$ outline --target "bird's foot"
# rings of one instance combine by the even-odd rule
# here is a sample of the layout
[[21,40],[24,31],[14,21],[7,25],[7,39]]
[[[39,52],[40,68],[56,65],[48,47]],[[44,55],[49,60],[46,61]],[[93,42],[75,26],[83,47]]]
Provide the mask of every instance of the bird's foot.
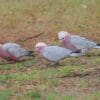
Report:
[[50,65],[55,67],[59,65],[59,62],[52,62]]

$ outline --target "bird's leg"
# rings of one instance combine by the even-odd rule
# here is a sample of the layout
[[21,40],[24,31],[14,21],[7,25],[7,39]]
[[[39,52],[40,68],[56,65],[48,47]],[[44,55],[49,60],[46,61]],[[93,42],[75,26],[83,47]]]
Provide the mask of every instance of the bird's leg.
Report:
[[87,49],[82,49],[81,51],[84,56],[88,51]]
[[81,53],[82,52],[81,49],[80,49],[73,51],[73,53]]
[[59,64],[58,60],[57,62],[53,62],[52,61],[51,66],[55,66],[59,65]]
[[[40,59],[40,62],[37,63],[38,67],[42,68],[42,69],[46,69],[49,66],[47,65],[47,60],[43,58],[41,58],[41,55],[40,58],[38,60]],[[40,58],[41,58],[41,59]]]

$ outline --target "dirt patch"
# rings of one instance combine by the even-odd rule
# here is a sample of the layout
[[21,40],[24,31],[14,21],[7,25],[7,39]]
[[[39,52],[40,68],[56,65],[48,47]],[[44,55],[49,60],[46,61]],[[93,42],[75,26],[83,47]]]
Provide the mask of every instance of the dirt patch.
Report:
[[[68,95],[77,95],[78,97],[87,95],[93,93],[98,92],[96,91],[100,91],[100,84],[99,86],[100,82],[100,70],[96,70],[92,72],[90,72],[92,73],[83,77],[77,76],[76,78],[75,76],[71,77],[67,77],[63,78],[63,83],[62,81],[61,85],[60,85],[55,89],[61,93]],[[82,84],[81,82],[86,82]]]

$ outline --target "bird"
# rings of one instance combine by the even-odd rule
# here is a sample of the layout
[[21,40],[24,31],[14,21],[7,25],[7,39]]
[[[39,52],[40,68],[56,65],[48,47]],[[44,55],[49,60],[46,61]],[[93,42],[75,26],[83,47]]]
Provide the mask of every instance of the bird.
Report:
[[79,36],[80,35],[71,35],[69,32],[61,31],[59,32],[58,33],[58,38],[60,41],[64,46],[66,48],[70,50],[75,51],[80,50],[85,53],[87,51],[89,50],[87,49],[96,48],[100,49],[100,44],[98,44],[92,41],[87,39],[87,38]]
[[68,49],[58,46],[54,45],[52,46],[48,46],[46,43],[42,42],[38,42],[37,44],[36,42],[35,49],[40,55],[43,55],[41,56],[49,61],[54,62],[54,64],[52,65],[58,64],[59,61],[67,57],[72,57],[76,56],[74,57],[82,55],[81,54],[81,52],[74,52]]
[[10,61],[18,61],[21,57],[30,56],[34,56],[33,52],[35,51],[29,51],[24,48],[20,45],[16,43],[11,42],[7,42],[9,43],[0,44],[0,57]]

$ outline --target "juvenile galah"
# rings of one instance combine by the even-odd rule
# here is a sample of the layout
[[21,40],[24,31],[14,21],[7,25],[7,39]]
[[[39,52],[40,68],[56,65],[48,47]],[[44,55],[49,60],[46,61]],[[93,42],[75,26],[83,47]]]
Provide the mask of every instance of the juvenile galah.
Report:
[[35,47],[36,51],[40,54],[46,59],[53,62],[57,63],[58,62],[62,59],[66,58],[67,57],[76,56],[80,56],[80,52],[74,52],[68,49],[62,47],[56,46],[46,46],[48,45],[43,42],[40,42],[36,44]]
[[24,48],[20,45],[15,43],[6,43],[4,44],[0,44],[0,57],[1,57],[8,60],[17,61],[22,57],[27,56],[34,56],[33,53],[33,51],[29,51]]
[[58,33],[58,37],[60,41],[65,47],[65,48],[69,49],[73,51],[80,50],[86,51],[91,48],[100,48],[100,44],[98,44],[85,38],[86,37],[82,37],[77,35],[72,35],[68,32],[62,31]]

